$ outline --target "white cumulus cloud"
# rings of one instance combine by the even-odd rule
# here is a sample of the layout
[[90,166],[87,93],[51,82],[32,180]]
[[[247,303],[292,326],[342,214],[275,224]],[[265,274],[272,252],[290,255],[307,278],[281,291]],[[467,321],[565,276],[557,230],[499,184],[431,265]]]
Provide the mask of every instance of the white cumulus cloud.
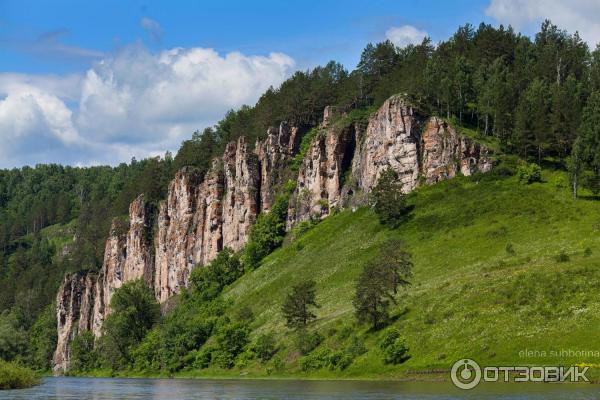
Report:
[[428,36],[427,32],[419,29],[411,25],[404,25],[402,26],[389,28],[386,32],[386,38],[399,47],[404,47],[410,44],[420,44],[424,38]]
[[561,28],[572,32],[578,31],[583,39],[593,48],[600,42],[600,1],[594,0],[492,0],[486,10],[486,14],[501,23],[511,25],[517,29],[529,29],[536,30],[544,19],[549,19]]
[[255,102],[259,95],[272,85],[278,85],[288,76],[294,64],[292,59],[282,54],[272,54],[268,56],[247,56],[236,52],[221,56],[212,49],[198,48],[184,49],[178,48],[153,54],[138,45],[124,50],[113,58],[104,60],[88,71],[83,81],[77,123],[81,131],[98,139],[128,143],[143,141],[148,139],[161,140],[181,139],[186,126],[193,127],[203,126],[222,117],[226,110]]
[[209,48],[176,48],[153,54],[141,45],[128,47],[96,63],[82,76],[55,77],[0,73],[0,139],[4,142],[0,149],[0,167],[9,167],[42,162],[58,162],[87,165],[91,159],[96,163],[114,163],[128,160],[133,156],[138,158],[161,154],[168,150],[176,150],[181,141],[191,136],[192,131],[214,124],[227,110],[254,103],[269,86],[277,86],[290,75],[295,65],[293,59],[284,54],[274,53],[267,56],[251,56],[236,52],[222,55]]
[[[5,94],[0,101],[0,140],[2,144],[0,148],[0,157],[2,166],[10,166],[19,165],[22,156],[32,164],[37,162],[31,156],[38,156],[56,146],[73,146],[80,142],[80,137],[73,123],[72,112],[58,96],[30,84],[13,81],[9,84],[0,79],[0,90]],[[53,161],[60,161],[59,158]]]

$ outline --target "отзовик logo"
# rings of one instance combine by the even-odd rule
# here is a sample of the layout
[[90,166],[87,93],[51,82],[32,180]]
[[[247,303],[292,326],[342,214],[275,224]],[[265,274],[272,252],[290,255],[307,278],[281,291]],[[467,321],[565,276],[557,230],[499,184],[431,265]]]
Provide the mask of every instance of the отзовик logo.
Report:
[[462,389],[471,389],[477,386],[481,380],[482,375],[480,366],[473,360],[469,359],[461,359],[454,363],[451,370],[451,379],[455,386]]

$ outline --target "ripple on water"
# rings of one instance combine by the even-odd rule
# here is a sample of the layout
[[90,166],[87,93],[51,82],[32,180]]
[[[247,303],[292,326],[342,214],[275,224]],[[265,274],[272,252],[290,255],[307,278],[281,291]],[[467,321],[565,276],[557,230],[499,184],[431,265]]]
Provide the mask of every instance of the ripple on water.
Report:
[[596,385],[550,384],[488,384],[471,391],[461,391],[444,382],[389,382],[355,381],[306,381],[284,380],[196,380],[174,379],[135,379],[58,377],[45,379],[41,385],[30,389],[0,392],[0,400],[67,400],[72,399],[87,400],[140,399],[158,400],[219,399],[225,400],[250,399],[279,399],[302,400],[321,399],[358,400],[387,399],[434,399],[438,400],[461,399],[549,400],[567,399],[578,400],[599,399],[599,389]]

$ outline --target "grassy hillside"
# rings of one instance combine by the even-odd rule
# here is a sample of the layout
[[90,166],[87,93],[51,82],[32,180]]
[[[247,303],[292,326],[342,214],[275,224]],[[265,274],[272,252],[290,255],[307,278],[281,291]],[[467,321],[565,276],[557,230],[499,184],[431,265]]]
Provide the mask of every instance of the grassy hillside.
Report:
[[[241,370],[258,375],[269,373],[281,375],[368,377],[400,377],[411,371],[447,368],[458,358],[471,357],[485,364],[549,364],[599,363],[593,356],[552,356],[551,351],[595,351],[600,323],[600,203],[592,199],[571,199],[565,172],[545,169],[542,182],[524,186],[514,177],[485,176],[463,177],[421,189],[409,197],[414,209],[408,221],[395,231],[383,228],[370,210],[346,211],[326,219],[303,236],[270,255],[259,269],[245,275],[224,293],[235,310],[247,305],[254,313],[253,335],[272,332],[277,336],[280,349],[275,358],[264,365],[255,361],[227,373],[239,375]],[[406,336],[412,358],[400,366],[385,365],[377,345],[381,333],[356,325],[352,305],[355,281],[365,261],[375,256],[381,243],[390,236],[398,236],[407,243],[414,258],[412,287],[405,291],[393,312],[395,325]],[[318,318],[311,329],[319,331],[326,339],[319,347],[334,350],[347,346],[351,337],[356,336],[365,343],[367,351],[342,372],[323,370],[303,372],[291,331],[285,327],[280,311],[281,302],[292,284],[311,278],[317,281]],[[538,351],[533,358],[519,353],[526,350]]]

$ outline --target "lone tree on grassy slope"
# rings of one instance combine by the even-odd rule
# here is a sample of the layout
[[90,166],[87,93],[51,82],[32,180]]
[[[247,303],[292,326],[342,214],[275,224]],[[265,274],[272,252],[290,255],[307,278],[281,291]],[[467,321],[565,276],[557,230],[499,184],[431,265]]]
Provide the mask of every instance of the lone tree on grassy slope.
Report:
[[388,310],[390,303],[397,304],[395,297],[398,292],[398,288],[410,285],[409,279],[412,275],[412,266],[411,255],[405,248],[405,244],[397,239],[390,239],[382,246],[378,258],[370,261],[365,266],[357,281],[355,296],[353,302],[357,319],[362,323],[368,323],[374,328],[380,328],[389,318]]
[[405,196],[402,190],[402,183],[397,174],[393,169],[389,168],[383,171],[371,193],[371,202],[374,210],[378,217],[381,224],[394,228],[398,226],[402,220],[403,216],[407,213],[408,209],[406,205]]
[[286,325],[290,328],[298,329],[306,327],[310,322],[316,318],[316,315],[311,312],[311,308],[318,308],[319,306],[316,302],[315,298],[316,292],[316,283],[314,280],[310,280],[299,283],[292,288],[292,290],[286,297],[282,307],[282,312],[286,321]]

